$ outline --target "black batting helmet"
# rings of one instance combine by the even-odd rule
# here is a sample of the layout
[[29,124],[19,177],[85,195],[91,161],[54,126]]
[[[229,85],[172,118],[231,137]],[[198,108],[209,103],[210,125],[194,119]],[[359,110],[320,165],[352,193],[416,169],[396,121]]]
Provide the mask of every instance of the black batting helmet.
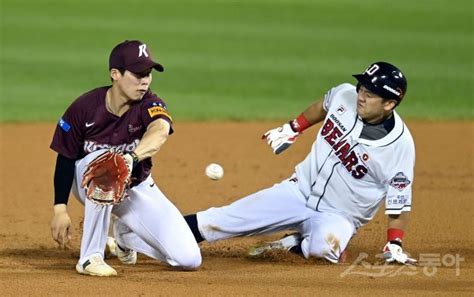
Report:
[[407,92],[407,81],[405,75],[395,66],[386,62],[377,62],[372,64],[361,74],[352,75],[358,80],[357,91],[358,91],[361,85],[376,94],[385,99],[395,99],[399,104]]

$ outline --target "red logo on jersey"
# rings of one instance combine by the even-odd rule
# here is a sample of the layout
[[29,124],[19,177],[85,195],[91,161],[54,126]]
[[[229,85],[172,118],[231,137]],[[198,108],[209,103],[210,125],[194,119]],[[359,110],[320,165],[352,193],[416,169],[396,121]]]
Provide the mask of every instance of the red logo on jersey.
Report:
[[368,170],[363,164],[359,164],[359,159],[354,151],[349,152],[351,147],[349,143],[347,143],[345,139],[340,140],[340,138],[344,133],[336,126],[332,120],[328,118],[323,127],[321,131],[321,136],[323,136],[327,143],[332,147],[335,152],[336,156],[340,159],[341,163],[351,175],[355,178],[359,179],[363,177],[368,171]]

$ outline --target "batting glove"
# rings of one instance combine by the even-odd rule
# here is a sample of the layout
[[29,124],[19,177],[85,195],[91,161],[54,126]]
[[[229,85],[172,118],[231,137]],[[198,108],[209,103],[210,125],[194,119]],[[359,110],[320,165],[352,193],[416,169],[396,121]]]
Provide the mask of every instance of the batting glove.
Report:
[[266,139],[267,142],[271,147],[274,153],[275,154],[279,154],[285,150],[295,142],[300,133],[293,130],[289,123],[287,123],[282,126],[268,131],[262,136],[262,139]]
[[402,245],[401,247],[401,242],[395,240],[387,242],[383,249],[383,256],[386,262],[389,263],[397,263],[410,265],[414,265],[417,263],[417,259],[409,258],[407,254],[403,252]]

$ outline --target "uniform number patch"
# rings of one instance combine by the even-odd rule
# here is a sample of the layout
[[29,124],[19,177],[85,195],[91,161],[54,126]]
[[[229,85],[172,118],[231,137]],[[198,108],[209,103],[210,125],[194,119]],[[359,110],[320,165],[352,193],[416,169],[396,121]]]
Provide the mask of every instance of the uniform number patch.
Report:
[[390,180],[389,185],[393,187],[400,191],[404,190],[411,182],[406,175],[402,172],[399,172]]

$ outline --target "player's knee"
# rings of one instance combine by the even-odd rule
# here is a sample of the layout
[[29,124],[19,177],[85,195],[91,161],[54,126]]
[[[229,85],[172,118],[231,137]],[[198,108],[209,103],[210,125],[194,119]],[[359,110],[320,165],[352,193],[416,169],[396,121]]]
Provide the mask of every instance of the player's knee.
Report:
[[334,234],[330,233],[324,234],[316,234],[306,238],[302,242],[302,250],[305,258],[314,257],[318,258],[325,259],[333,263],[337,263],[339,259],[341,252],[340,241]]
[[172,260],[170,264],[175,267],[180,269],[187,270],[198,270],[202,263],[202,257],[199,248],[197,248],[197,250],[188,251],[187,253],[184,253]]
[[194,255],[183,261],[182,265],[183,269],[188,270],[198,270],[202,263],[202,258],[200,253],[198,253]]

